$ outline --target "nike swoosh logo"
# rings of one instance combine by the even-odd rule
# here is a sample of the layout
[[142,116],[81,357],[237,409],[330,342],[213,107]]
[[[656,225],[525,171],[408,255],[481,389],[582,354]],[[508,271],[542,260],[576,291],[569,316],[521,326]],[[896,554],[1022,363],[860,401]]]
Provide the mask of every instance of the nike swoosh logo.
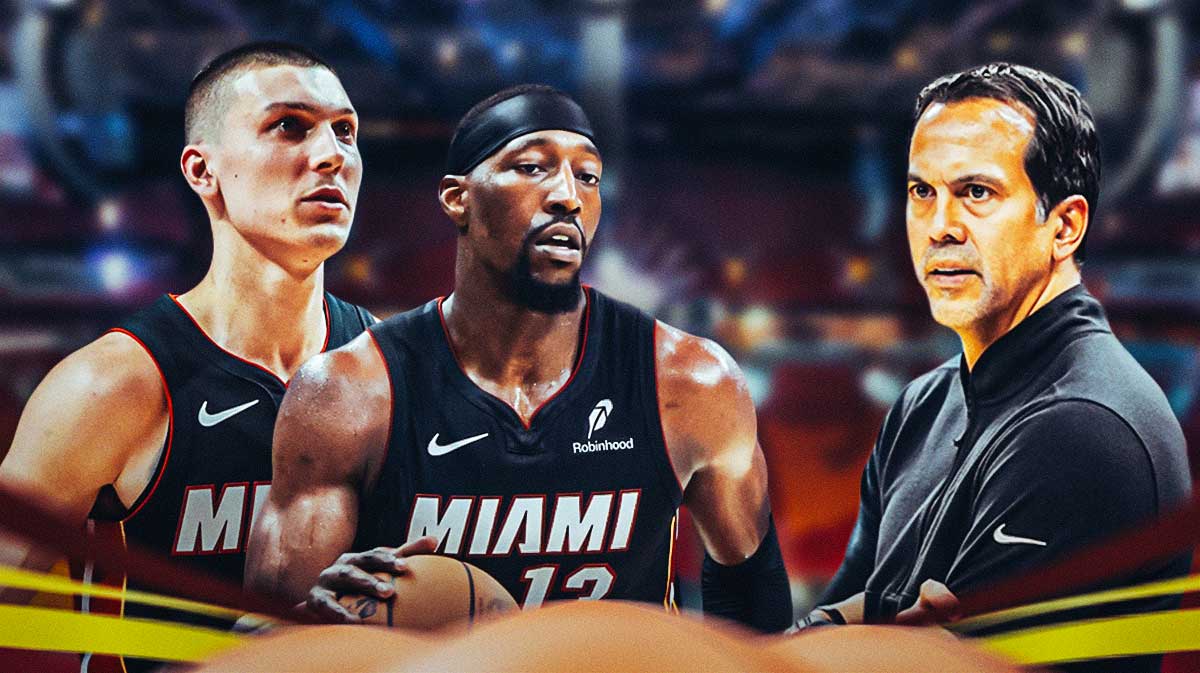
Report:
[[439,456],[447,454],[457,449],[487,437],[490,433],[484,433],[445,445],[438,444],[439,432],[431,438],[427,448],[429,455],[434,456]]
[[1002,544],[1028,544],[1040,546],[1046,546],[1047,542],[1031,538],[1008,535],[1002,531],[1006,524],[1002,524],[993,531],[993,538],[995,542]]
[[201,425],[205,427],[212,427],[236,415],[258,403],[260,399],[255,399],[244,404],[213,414],[208,413],[207,408],[207,401],[203,402],[198,415],[198,420]]

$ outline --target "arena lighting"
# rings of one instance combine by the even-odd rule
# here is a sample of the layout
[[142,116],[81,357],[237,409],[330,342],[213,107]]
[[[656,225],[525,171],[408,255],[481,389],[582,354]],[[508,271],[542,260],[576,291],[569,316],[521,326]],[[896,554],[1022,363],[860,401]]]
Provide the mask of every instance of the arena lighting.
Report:
[[97,221],[101,230],[111,233],[119,229],[123,218],[123,209],[117,199],[107,198],[100,201],[96,208],[96,215]]
[[88,264],[94,276],[105,291],[111,293],[120,293],[128,289],[135,279],[135,261],[129,252],[117,249],[107,249],[98,252],[89,257]]
[[1152,11],[1157,9],[1166,4],[1163,0],[1123,0],[1121,6],[1125,9],[1131,11]]

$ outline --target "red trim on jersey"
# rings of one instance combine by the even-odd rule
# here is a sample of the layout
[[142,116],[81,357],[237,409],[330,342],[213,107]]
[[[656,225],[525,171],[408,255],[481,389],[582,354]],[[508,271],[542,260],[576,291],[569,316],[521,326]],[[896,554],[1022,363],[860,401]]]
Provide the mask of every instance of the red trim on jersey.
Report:
[[[537,407],[530,416],[529,421],[525,421],[511,404],[480,388],[484,393],[496,398],[512,410],[526,430],[530,429],[534,420],[539,412],[571,385],[582,365],[586,351],[590,326],[591,292],[590,286],[584,285],[585,307],[583,318],[583,334],[578,356],[568,380],[557,390]],[[465,377],[475,385],[479,387],[467,374],[455,350],[446,322],[442,308],[443,303],[446,297],[437,298],[437,309],[440,322],[450,351],[458,367]]]
[[[218,349],[227,355],[235,359],[264,372],[278,380],[283,387],[287,387],[290,381],[285,381],[274,372],[259,364],[251,361],[224,348],[211,337],[178,299],[178,295],[174,294],[167,295],[189,319],[203,336]],[[331,336],[331,321],[328,304],[322,296],[322,307],[325,320],[326,331],[321,352],[325,352]]]
[[327,300],[323,293],[322,300],[322,307],[325,320],[326,333],[320,350],[323,354],[327,350],[331,336],[331,329],[332,329],[330,312]]
[[167,404],[168,418],[168,432],[162,457],[154,479],[152,483],[135,502],[136,507],[127,513],[119,522],[123,524],[131,519],[144,507],[156,490],[165,472],[173,444],[174,418],[172,397],[163,370],[154,355],[141,339],[129,331],[122,328],[113,328],[107,333],[121,333],[131,338],[147,353],[154,365],[162,383]]
[[364,332],[369,335],[371,343],[373,344],[381,360],[389,385],[388,384],[389,401],[388,405],[389,413],[388,419],[387,434],[384,446],[385,457],[386,459],[386,453],[390,451],[393,425],[394,410],[395,400],[392,399],[395,393],[390,368],[381,346],[378,341],[377,337],[373,331],[365,328]]
[[667,571],[667,580],[663,603],[665,609],[674,613],[678,613],[678,609],[675,603],[673,593],[674,567],[674,555],[676,543],[678,535],[679,515],[678,510],[672,520],[669,529],[670,538],[669,545]]
[[656,408],[664,451],[673,476],[679,489],[680,496],[682,500],[684,489],[672,459],[666,439],[665,424],[663,420],[658,371],[658,357],[657,340],[659,329],[659,323],[655,319],[652,334],[652,345]]

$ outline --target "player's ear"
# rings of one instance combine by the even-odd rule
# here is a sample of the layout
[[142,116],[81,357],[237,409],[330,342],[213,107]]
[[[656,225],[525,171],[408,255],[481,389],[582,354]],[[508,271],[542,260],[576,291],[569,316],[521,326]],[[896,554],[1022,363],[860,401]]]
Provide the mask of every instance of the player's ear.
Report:
[[469,198],[469,193],[463,176],[445,175],[439,183],[439,201],[443,210],[454,223],[460,233],[465,233],[467,229],[467,216],[466,212]]
[[1053,260],[1057,262],[1072,258],[1082,241],[1088,227],[1090,211],[1086,198],[1081,195],[1072,195],[1060,202],[1050,213],[1047,219],[1048,223],[1055,227],[1055,233],[1052,250]]
[[183,149],[180,160],[180,166],[185,178],[192,190],[202,197],[214,196],[218,188],[216,176],[212,174],[206,154],[199,146],[190,144]]

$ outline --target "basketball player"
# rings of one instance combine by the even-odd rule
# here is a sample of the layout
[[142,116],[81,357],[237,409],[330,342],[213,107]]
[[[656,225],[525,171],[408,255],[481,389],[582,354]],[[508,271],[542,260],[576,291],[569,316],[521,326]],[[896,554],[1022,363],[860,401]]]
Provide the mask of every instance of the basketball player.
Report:
[[[844,561],[825,598],[843,602],[815,610],[808,621],[889,621],[896,617],[953,617],[958,593],[1031,569],[1165,512],[1187,500],[1191,489],[1184,437],[1162,391],[1114,337],[1100,305],[1082,285],[1078,260],[1098,195],[1100,156],[1091,110],[1073,87],[1046,73],[1021,66],[994,64],[936,79],[918,97],[909,157],[907,228],[912,260],[936,321],[958,332],[964,352],[910,384],[889,414],[863,476],[859,518]],[[1189,553],[1112,583],[1148,581],[1187,573]],[[1157,670],[1157,658],[1088,664],[1086,670]],[[1169,597],[1147,607],[1170,607]]]
[[[336,74],[327,64],[301,48],[279,43],[253,43],[226,53],[209,63],[191,83],[185,114],[186,143],[179,162],[185,179],[204,204],[211,223],[214,245],[210,269],[197,286],[179,296],[169,295],[61,361],[35,390],[23,413],[11,449],[0,468],[0,481],[83,526],[86,517],[115,522],[130,541],[240,584],[249,524],[271,485],[271,430],[288,381],[304,361],[323,350],[344,345],[374,320],[363,310],[325,293],[323,262],[342,247],[350,230],[363,169],[356,144],[357,116]],[[52,560],[23,544],[9,542],[0,551],[3,564],[47,567]]]
[[[602,164],[589,121],[573,99],[549,87],[527,85],[502,91],[476,105],[458,124],[439,191],[441,206],[459,231],[453,294],[378,324],[343,348],[320,356],[300,370],[282,406],[276,430],[274,486],[256,525],[248,555],[247,586],[300,600],[330,619],[354,619],[332,600],[331,585],[376,595],[373,578],[343,560],[322,573],[344,551],[436,537],[441,552],[466,559],[496,577],[527,609],[549,600],[614,598],[672,605],[671,557],[678,506],[688,505],[706,549],[704,588],[706,609],[765,631],[786,629],[791,611],[787,579],[770,517],[765,463],[756,439],[755,412],[739,368],[719,346],[662,324],[579,283],[579,272],[599,223]],[[325,586],[311,589],[320,574]]]

